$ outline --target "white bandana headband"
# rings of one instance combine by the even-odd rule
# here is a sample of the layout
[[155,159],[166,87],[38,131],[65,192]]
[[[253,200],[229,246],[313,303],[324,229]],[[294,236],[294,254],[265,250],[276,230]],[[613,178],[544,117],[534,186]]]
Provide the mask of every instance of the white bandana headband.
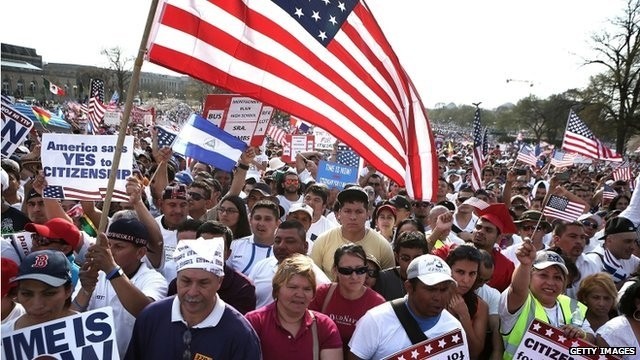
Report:
[[218,276],[224,276],[224,239],[221,237],[206,240],[202,238],[195,240],[180,240],[173,255],[175,261],[177,265],[177,273],[184,269],[201,269],[213,273]]

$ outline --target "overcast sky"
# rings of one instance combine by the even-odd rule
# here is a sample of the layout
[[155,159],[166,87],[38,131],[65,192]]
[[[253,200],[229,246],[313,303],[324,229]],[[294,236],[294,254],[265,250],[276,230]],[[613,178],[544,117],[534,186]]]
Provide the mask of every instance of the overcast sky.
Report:
[[[507,102],[514,102],[530,94],[543,97],[569,89],[586,87],[589,76],[602,71],[597,65],[583,66],[583,59],[593,55],[589,43],[590,35],[607,27],[607,20],[622,12],[625,2],[621,0],[550,0],[528,1],[498,0],[472,1],[400,0],[368,0],[369,5],[403,65],[415,83],[426,106],[430,108],[439,103],[469,104],[482,101],[482,107],[493,108]],[[132,57],[137,53],[149,8],[150,0],[111,0],[107,2],[72,0],[47,1],[45,0],[3,1],[2,10],[4,15],[0,25],[3,43],[35,48],[45,62],[106,66],[106,58],[99,53],[103,48],[119,47]],[[171,73],[166,69],[145,62],[142,71]]]

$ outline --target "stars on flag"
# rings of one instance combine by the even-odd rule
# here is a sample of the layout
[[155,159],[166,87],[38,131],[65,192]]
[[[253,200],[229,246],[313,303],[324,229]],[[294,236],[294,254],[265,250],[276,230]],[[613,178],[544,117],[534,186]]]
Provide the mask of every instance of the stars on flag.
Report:
[[543,209],[543,215],[549,216],[571,222],[577,220],[580,215],[582,215],[585,206],[579,203],[571,201],[567,198],[555,195],[551,195],[547,204]]
[[157,125],[156,128],[157,132],[157,136],[158,148],[169,147],[171,147],[177,136],[177,133],[163,127],[164,126]]

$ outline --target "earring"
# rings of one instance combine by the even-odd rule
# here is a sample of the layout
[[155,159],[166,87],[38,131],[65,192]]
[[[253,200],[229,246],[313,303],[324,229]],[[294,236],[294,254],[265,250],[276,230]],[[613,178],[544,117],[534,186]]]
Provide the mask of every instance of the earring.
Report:
[[632,314],[633,319],[640,322],[640,309],[636,309],[638,310],[634,311],[633,316]]

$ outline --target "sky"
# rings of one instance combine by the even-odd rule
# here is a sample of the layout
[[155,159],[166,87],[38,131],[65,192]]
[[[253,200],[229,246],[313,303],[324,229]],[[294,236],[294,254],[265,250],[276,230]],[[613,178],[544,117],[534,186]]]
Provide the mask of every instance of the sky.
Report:
[[[623,12],[625,0],[541,0],[535,1],[489,0],[480,1],[464,0],[439,1],[433,0],[370,0],[366,1],[399,58],[401,63],[415,84],[426,108],[431,108],[452,102],[461,105],[482,102],[482,107],[493,108],[532,95],[542,98],[573,88],[585,88],[590,76],[604,70],[597,65],[584,65],[584,59],[594,57],[590,42],[591,35],[609,27],[608,20]],[[151,0],[111,0],[106,3],[76,0],[22,0],[2,2],[1,9],[5,15],[0,23],[1,42],[34,48],[45,62],[107,66],[106,57],[99,52],[104,49],[120,47],[125,55],[136,56],[143,32]],[[175,74],[165,68],[145,62],[141,71]]]

